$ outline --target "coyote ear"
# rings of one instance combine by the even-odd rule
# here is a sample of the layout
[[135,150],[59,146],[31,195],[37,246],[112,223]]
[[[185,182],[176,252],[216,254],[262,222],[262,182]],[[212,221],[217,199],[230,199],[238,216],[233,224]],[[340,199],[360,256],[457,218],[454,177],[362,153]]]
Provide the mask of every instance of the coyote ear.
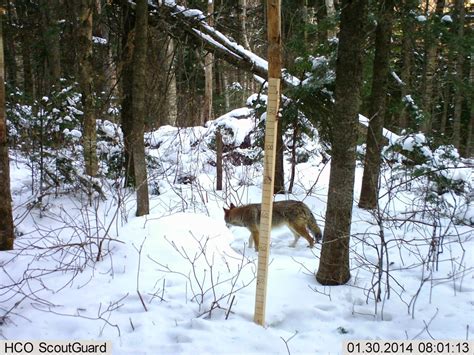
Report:
[[230,205],[230,209],[232,209],[236,207],[232,202]]
[[223,209],[226,214],[229,210],[225,208],[223,208]]

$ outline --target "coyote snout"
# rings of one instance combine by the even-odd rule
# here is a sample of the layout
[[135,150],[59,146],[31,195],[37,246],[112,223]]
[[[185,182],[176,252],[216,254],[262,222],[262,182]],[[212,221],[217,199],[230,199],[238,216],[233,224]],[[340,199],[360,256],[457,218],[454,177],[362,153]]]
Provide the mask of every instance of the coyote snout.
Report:
[[[313,247],[315,242],[318,242],[322,237],[320,229],[311,211],[303,202],[291,200],[274,202],[273,206],[272,227],[276,227],[285,225],[288,226],[294,235],[294,242],[290,245],[294,247],[301,236],[305,238],[309,243],[309,247]],[[255,250],[258,251],[259,239],[259,234],[261,207],[261,204],[252,204],[236,207],[232,203],[229,209],[224,208],[225,216],[225,221],[227,226],[232,225],[246,227],[251,233],[249,240],[249,246],[252,247],[255,243]],[[308,233],[308,229],[313,234],[314,238]]]

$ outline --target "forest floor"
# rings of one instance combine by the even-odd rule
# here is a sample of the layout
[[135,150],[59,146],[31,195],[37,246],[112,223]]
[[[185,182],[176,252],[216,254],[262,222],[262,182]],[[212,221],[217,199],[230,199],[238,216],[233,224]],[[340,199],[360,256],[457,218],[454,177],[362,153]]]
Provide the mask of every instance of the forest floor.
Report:
[[[294,249],[289,246],[293,239],[289,229],[281,228],[272,232],[265,327],[253,323],[257,253],[248,247],[249,231],[235,226],[229,230],[224,223],[223,210],[230,203],[255,203],[261,200],[261,165],[235,167],[227,172],[224,192],[215,190],[215,170],[207,161],[212,152],[206,148],[190,152],[188,142],[200,132],[184,130],[164,145],[164,138],[177,133],[169,126],[155,133],[162,144],[150,145],[150,151],[170,164],[149,178],[159,192],[151,197],[151,215],[136,218],[134,194],[111,183],[103,186],[107,198],[92,198],[77,191],[43,196],[41,204],[32,203],[32,179],[27,159],[12,153],[11,180],[17,235],[15,250],[0,254],[1,277],[0,310],[3,316],[0,333],[3,339],[44,340],[111,340],[114,354],[204,354],[241,353],[341,354],[343,341],[355,339],[407,340],[416,339],[474,339],[474,229],[445,216],[418,212],[416,188],[393,192],[384,184],[378,213],[360,210],[354,200],[350,254],[351,280],[344,286],[322,286],[315,280],[322,244],[310,249],[302,237]],[[323,230],[330,165],[317,156],[296,166],[294,194],[277,196],[277,200],[298,199],[307,203]],[[180,168],[195,174],[192,182],[177,182],[176,171],[169,171],[172,159],[179,159]],[[363,168],[358,166],[356,171],[355,198],[359,196]],[[380,236],[382,232],[386,242],[384,251]],[[474,213],[472,204],[465,213]]]

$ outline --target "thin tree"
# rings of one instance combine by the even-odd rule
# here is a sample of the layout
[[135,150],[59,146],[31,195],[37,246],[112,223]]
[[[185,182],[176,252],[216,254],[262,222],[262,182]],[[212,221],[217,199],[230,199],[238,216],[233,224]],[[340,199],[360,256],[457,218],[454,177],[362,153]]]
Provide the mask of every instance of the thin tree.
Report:
[[32,30],[32,22],[31,9],[27,6],[25,0],[17,1],[17,11],[21,24],[19,31],[19,39],[21,50],[23,73],[23,90],[27,99],[33,99],[34,97],[33,70],[32,63],[32,52],[31,54],[32,40],[31,36]]
[[127,187],[135,186],[135,178],[133,158],[133,139],[132,135],[133,121],[132,92],[133,94],[133,50],[134,26],[135,20],[130,7],[126,1],[121,1],[122,23],[122,35],[121,58],[121,70],[120,74],[121,80],[121,104],[122,108],[121,113],[121,125],[123,134],[124,146],[124,163],[125,173],[124,186]]
[[6,25],[3,31],[4,39],[4,46],[6,49],[4,55],[4,60],[6,64],[6,75],[5,80],[10,86],[14,87],[18,85],[18,67],[16,62],[17,50],[15,40],[16,35],[14,30],[17,25],[17,19],[15,19],[13,8],[10,0],[3,0],[6,7]]
[[364,42],[366,35],[367,9],[367,0],[343,0],[342,4],[339,40],[336,69],[334,117],[332,121],[331,134],[331,143],[332,155],[327,208],[325,221],[324,240],[322,247],[319,269],[316,275],[317,281],[325,285],[338,285],[346,283],[350,279],[349,258],[349,247],[354,187],[358,117],[363,71],[362,60],[364,49]]
[[[44,0],[39,2],[39,24],[41,29],[42,39],[42,46],[44,65],[43,85],[42,90],[45,95],[49,94],[52,85],[57,85],[61,76],[61,65],[60,30],[59,19],[57,15],[61,3],[57,0]],[[79,29],[79,37],[84,36],[87,31],[86,26],[92,26],[92,12],[89,17],[84,18],[85,14],[81,12],[80,17],[81,24],[80,27],[85,26]],[[80,6],[86,6],[92,10],[94,5],[94,1],[89,1],[81,0]],[[80,43],[85,40],[79,38]],[[91,22],[86,24],[82,21]],[[84,42],[80,45],[86,45]],[[93,40],[91,35],[90,41]]]
[[5,82],[4,60],[2,20],[4,13],[4,9],[0,4],[0,194],[2,201],[0,204],[0,250],[12,250],[14,245],[14,233],[11,201],[10,180],[10,173],[8,151],[8,146],[6,126],[5,103],[5,91],[4,80]]
[[457,50],[458,52],[455,61],[455,73],[456,81],[454,97],[453,127],[452,143],[459,151],[461,148],[461,126],[462,104],[464,99],[462,87],[463,77],[463,69],[465,53],[460,46],[463,43],[465,15],[464,0],[455,0],[455,7],[456,19],[455,21],[458,46]]
[[[335,7],[334,0],[325,0],[325,2],[327,17],[334,21],[336,17],[336,11]],[[336,38],[337,32],[336,30],[332,25],[328,32],[328,40],[332,40]]]
[[[414,43],[413,34],[415,30],[415,20],[413,15],[417,6],[418,0],[403,0],[401,4],[401,18],[402,37],[401,54],[402,60],[401,75],[401,79],[403,83],[401,90],[402,101],[407,95],[409,95],[412,89],[412,70],[414,59]],[[409,112],[405,104],[401,111],[399,119],[399,125],[400,129],[407,129],[410,125]]]
[[165,58],[165,68],[167,71],[166,89],[167,109],[167,117],[161,117],[160,123],[163,125],[169,124],[170,125],[176,125],[178,117],[177,98],[176,72],[175,61],[175,40],[171,37],[169,37],[167,42]]
[[426,29],[426,33],[424,41],[425,51],[422,96],[422,106],[424,114],[424,117],[422,125],[422,131],[426,133],[431,133],[432,127],[432,112],[435,77],[437,66],[437,57],[439,41],[439,31],[437,28],[444,10],[445,0],[437,0],[434,14],[433,15],[431,26]]
[[386,109],[387,85],[389,72],[390,46],[392,31],[394,4],[394,0],[385,0],[379,4],[378,18],[375,39],[375,53],[373,69],[369,114],[369,124],[367,132],[367,142],[362,185],[359,203],[359,207],[367,209],[372,209],[376,208],[378,200],[379,180],[380,175],[381,153],[383,145],[383,131]]
[[136,14],[135,33],[133,55],[133,91],[132,95],[133,119],[132,137],[133,145],[133,158],[136,188],[137,194],[137,208],[136,215],[141,216],[149,213],[149,205],[148,186],[145,154],[144,137],[145,107],[146,73],[146,59],[148,38],[148,9],[147,0],[136,0]]
[[284,130],[281,123],[277,127],[276,153],[275,160],[275,167],[274,194],[284,194],[286,191],[285,186],[284,163],[284,150],[285,148],[283,139]]
[[92,24],[93,18],[94,0],[81,0],[79,7],[78,45],[79,49],[79,82],[81,93],[81,98],[83,106],[83,134],[82,138],[84,154],[85,167],[86,173],[90,176],[97,176],[98,164],[96,148],[96,119],[93,84],[93,77]]
[[[466,142],[465,157],[474,157],[474,94],[471,94],[470,98],[468,102],[470,106],[470,118],[468,124],[468,128],[466,134]],[[471,56],[470,65],[469,84],[470,82],[471,87],[474,87],[474,56]]]
[[[214,57],[211,51],[205,54],[204,61],[205,82],[204,103],[203,112],[203,116],[202,121],[204,123],[211,119],[213,114],[213,71]],[[208,0],[207,11],[207,20],[210,26],[214,26],[214,4],[213,0]]]

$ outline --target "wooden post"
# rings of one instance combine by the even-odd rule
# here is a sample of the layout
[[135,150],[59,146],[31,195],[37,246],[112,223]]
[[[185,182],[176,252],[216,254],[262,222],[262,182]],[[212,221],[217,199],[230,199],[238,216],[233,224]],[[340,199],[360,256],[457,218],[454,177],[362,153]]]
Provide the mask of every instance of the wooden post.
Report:
[[268,270],[269,251],[273,204],[273,194],[275,171],[276,139],[277,137],[278,114],[280,99],[281,55],[281,0],[267,0],[267,17],[269,78],[268,81],[268,99],[266,116],[265,137],[265,147],[263,186],[259,240],[257,279],[256,296],[254,317],[254,321],[258,324],[263,326],[265,322],[265,316]]
[[216,190],[221,191],[222,191],[223,171],[222,159],[223,155],[223,146],[222,135],[220,130],[219,127],[216,131],[216,138],[215,136],[216,142],[216,180],[217,178],[216,186]]

